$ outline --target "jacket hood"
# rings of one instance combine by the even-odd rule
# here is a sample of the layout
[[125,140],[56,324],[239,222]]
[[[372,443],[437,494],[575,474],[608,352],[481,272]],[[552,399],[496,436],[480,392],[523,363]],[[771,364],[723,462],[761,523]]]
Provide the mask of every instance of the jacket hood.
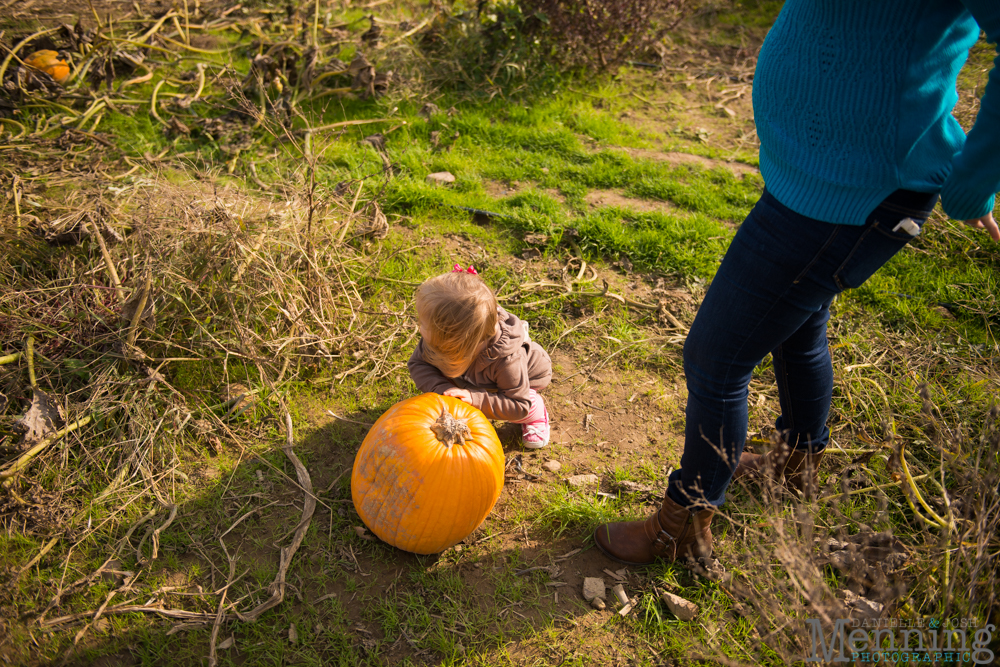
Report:
[[512,355],[526,342],[528,338],[526,325],[521,321],[498,306],[498,330],[474,363],[472,368],[479,368],[484,367],[495,361]]

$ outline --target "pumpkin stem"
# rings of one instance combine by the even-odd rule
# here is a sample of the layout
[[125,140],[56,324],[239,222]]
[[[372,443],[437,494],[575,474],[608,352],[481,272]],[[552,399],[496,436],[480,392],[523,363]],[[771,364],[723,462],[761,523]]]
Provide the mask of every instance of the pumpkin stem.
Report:
[[456,419],[449,411],[445,410],[429,428],[434,432],[437,439],[449,448],[457,442],[464,445],[466,438],[471,438],[471,431],[467,424],[468,419]]

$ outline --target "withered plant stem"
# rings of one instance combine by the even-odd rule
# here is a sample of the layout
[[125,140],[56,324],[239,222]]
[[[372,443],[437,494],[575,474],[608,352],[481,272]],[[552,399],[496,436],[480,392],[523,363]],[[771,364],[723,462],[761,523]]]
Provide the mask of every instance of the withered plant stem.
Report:
[[91,415],[87,415],[42,440],[26,452],[5,470],[0,471],[0,479],[5,480],[3,485],[9,485],[11,476],[12,477],[26,466],[36,455],[61,437],[76,430],[81,427],[89,423],[92,419]]
[[151,272],[147,265],[142,286],[140,288],[140,294],[130,324],[127,340],[129,346],[134,345],[137,337],[139,324],[142,320],[142,316],[148,302],[151,285]]
[[155,86],[152,92],[150,104],[150,114],[163,125],[168,125],[159,115],[156,108],[156,102],[157,94],[161,87],[166,83],[166,79],[160,79]]
[[94,222],[90,219],[89,224],[92,233],[100,248],[102,256],[115,289],[120,304],[124,304],[126,300],[123,288],[114,263],[102,234]]
[[94,6],[92,0],[87,0],[89,6],[94,16],[98,32],[103,28],[102,22],[99,15]]
[[16,352],[14,353],[0,357],[0,365],[8,364],[18,360],[22,356],[22,352]]
[[286,586],[285,581],[288,569],[295,554],[302,542],[309,527],[316,505],[316,501],[313,491],[310,475],[293,450],[294,445],[292,422],[290,413],[286,411],[285,416],[285,421],[287,433],[287,445],[282,449],[295,468],[299,484],[305,492],[305,498],[301,520],[291,543],[280,551],[280,564],[278,572],[272,585],[272,594],[269,599],[246,614],[237,614],[242,621],[253,621],[266,611],[281,603],[284,598]]
[[28,368],[30,387],[33,389],[37,387],[37,382],[34,365],[34,336],[29,335],[26,342],[26,359]]
[[16,582],[23,573],[29,571],[36,564],[53,548],[60,538],[58,536],[53,538],[42,547],[39,552],[32,560],[15,574],[8,584],[9,587]]
[[355,195],[349,212],[343,224],[343,226],[338,236],[337,243],[339,244],[343,244],[345,238],[351,223],[357,203],[363,188],[364,180],[361,180]]
[[19,42],[11,49],[6,49],[8,54],[0,65],[0,81],[3,81],[5,73],[12,59],[16,57],[17,52],[25,45],[42,36],[56,32],[61,28],[54,28],[50,29],[38,31],[26,37]]

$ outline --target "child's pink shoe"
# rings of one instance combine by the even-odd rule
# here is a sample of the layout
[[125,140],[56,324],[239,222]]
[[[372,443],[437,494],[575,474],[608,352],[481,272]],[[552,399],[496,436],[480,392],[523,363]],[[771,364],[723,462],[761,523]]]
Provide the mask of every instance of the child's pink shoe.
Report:
[[529,418],[536,417],[533,421],[522,423],[522,443],[526,448],[535,449],[543,448],[548,445],[550,436],[549,418],[543,400],[533,389],[531,393],[532,405],[529,414]]

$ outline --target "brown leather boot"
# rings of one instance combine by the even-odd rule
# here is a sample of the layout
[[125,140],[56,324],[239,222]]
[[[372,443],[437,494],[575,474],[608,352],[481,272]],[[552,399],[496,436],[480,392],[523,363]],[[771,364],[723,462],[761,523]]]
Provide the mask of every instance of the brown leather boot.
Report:
[[645,520],[605,524],[598,527],[594,534],[596,544],[603,553],[614,560],[629,565],[646,565],[654,563],[657,557],[668,560],[691,557],[711,557],[713,541],[710,526],[715,509],[708,508],[690,511],[674,502],[665,494],[661,507],[657,512]]
[[823,450],[811,455],[797,449],[791,449],[785,442],[779,442],[763,455],[743,452],[733,476],[734,480],[746,477],[753,478],[765,475],[775,481],[783,480],[787,488],[799,490],[807,499],[813,497],[819,487],[818,468],[824,454]]

